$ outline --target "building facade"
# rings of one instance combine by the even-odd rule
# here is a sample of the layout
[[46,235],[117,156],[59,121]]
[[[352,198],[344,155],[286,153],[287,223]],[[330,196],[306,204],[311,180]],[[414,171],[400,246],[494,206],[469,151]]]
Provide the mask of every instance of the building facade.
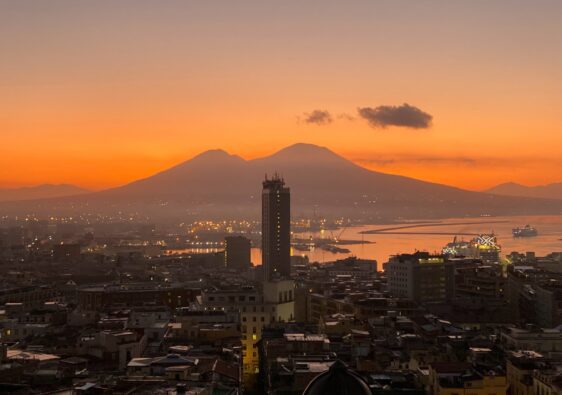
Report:
[[285,186],[285,181],[276,174],[272,179],[266,178],[263,183],[262,200],[262,253],[263,275],[264,281],[269,281],[276,278],[288,278],[290,275],[290,189]]
[[225,266],[230,269],[247,270],[251,264],[251,242],[248,238],[241,236],[230,236],[225,238]]
[[385,266],[388,277],[389,292],[396,297],[411,299],[419,303],[430,302],[447,302],[453,298],[455,290],[455,263],[448,261],[443,255],[431,255],[425,252],[417,252],[413,254],[403,254],[391,257],[389,261]]

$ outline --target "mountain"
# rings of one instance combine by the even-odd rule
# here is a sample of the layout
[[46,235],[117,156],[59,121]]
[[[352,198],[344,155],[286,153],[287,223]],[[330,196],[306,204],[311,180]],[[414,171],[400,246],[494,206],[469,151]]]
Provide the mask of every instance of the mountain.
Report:
[[519,196],[539,198],[562,199],[562,183],[555,183],[539,186],[531,187],[511,182],[498,185],[485,191],[485,192],[498,195],[511,196]]
[[77,195],[89,192],[88,190],[73,185],[65,184],[60,184],[56,185],[50,184],[37,185],[39,186],[16,188],[0,188],[0,202],[9,201],[14,201],[29,200],[59,197]]
[[24,206],[15,204],[0,207],[0,213],[32,208],[35,213],[74,211],[79,212],[128,213],[162,219],[204,218],[219,217],[236,218],[245,217],[260,218],[261,184],[266,174],[279,173],[291,189],[293,215],[317,215],[333,217],[346,216],[368,220],[403,218],[429,218],[461,216],[535,214],[557,214],[562,212],[562,201],[505,196],[469,191],[401,176],[380,173],[363,168],[325,148],[309,144],[296,144],[263,158],[247,160],[220,150],[208,151],[162,172],[120,187],[70,198],[42,200]]

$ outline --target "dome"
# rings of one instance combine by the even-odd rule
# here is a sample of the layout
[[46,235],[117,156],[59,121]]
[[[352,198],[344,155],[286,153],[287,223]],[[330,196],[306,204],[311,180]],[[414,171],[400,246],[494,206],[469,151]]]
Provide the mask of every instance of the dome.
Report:
[[346,365],[341,360],[336,360],[327,371],[319,375],[312,380],[304,391],[302,395],[371,395],[372,393],[367,384],[358,374],[348,369]]

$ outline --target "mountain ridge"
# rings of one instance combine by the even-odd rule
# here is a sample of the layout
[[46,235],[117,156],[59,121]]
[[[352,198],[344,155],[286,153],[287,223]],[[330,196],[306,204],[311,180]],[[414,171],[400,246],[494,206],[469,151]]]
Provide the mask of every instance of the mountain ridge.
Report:
[[484,192],[504,196],[516,196],[540,198],[562,199],[562,182],[548,184],[535,186],[528,186],[513,182],[507,182],[495,186],[484,191]]
[[[536,214],[562,214],[562,201],[504,196],[466,190],[407,177],[373,171],[362,167],[325,147],[302,143],[298,143],[278,150],[269,156],[248,160],[219,149],[206,151],[167,169],[119,187],[75,197],[37,201],[34,207],[35,212],[74,209],[116,211],[127,211],[149,216],[174,218],[187,217],[259,217],[261,185],[265,174],[278,173],[283,176],[291,189],[293,214],[302,215],[318,212],[326,216],[345,216],[367,220],[406,218],[429,218],[461,216]],[[0,213],[9,209],[0,206]]]

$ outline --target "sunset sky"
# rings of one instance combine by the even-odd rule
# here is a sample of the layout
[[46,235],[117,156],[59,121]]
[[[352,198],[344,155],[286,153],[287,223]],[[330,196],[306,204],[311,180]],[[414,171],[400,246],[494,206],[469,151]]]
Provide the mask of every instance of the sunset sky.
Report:
[[[120,185],[157,172],[211,148],[221,148],[248,159],[263,156],[300,141],[325,146],[367,168],[472,189],[482,189],[509,180],[531,185],[562,181],[562,2],[517,0],[427,1],[422,0],[308,1],[198,1],[136,0],[102,1],[50,0],[46,1],[0,0],[0,187],[14,187],[48,183],[71,183],[94,189]],[[414,127],[375,124],[369,116],[387,110],[392,113],[406,107],[427,115],[427,125]]]

